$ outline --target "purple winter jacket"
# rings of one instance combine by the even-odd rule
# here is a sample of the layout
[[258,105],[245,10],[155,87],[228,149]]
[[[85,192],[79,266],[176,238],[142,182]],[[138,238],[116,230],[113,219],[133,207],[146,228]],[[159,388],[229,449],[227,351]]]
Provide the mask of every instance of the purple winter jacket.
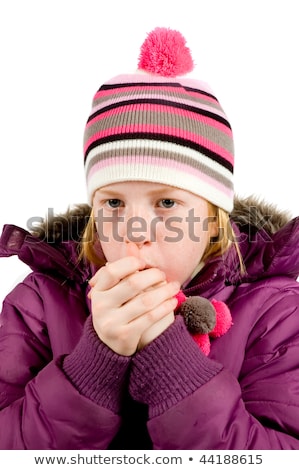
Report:
[[[16,226],[5,226],[0,242],[0,256],[16,255],[31,267],[32,271],[5,299],[0,319],[0,449],[262,449],[299,449],[299,285],[296,281],[299,271],[299,218],[287,221],[283,215],[273,214],[273,208],[239,200],[232,215],[237,227],[240,247],[247,269],[247,274],[241,277],[234,249],[230,249],[225,256],[210,260],[184,291],[186,295],[198,295],[227,302],[233,318],[233,325],[225,335],[212,341],[210,355],[205,356],[194,341],[180,315],[164,333],[132,357],[119,356],[102,343],[93,330],[87,296],[91,267],[77,260],[78,239],[73,235],[65,242],[65,231],[70,235],[70,228],[83,226],[89,214],[86,206],[78,207],[76,223],[69,225],[69,219],[63,218],[45,233],[41,230],[39,238]],[[59,226],[62,219],[67,227]]]

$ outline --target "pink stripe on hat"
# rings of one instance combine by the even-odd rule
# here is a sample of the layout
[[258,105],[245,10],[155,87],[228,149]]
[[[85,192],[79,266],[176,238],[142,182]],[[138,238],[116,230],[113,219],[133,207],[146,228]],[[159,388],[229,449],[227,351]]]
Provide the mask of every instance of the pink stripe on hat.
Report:
[[[219,145],[206,139],[200,135],[192,133],[180,128],[172,128],[147,124],[142,124],[134,125],[129,124],[118,127],[104,129],[99,132],[94,134],[85,144],[84,151],[85,151],[95,142],[108,136],[127,134],[132,134],[144,133],[149,134],[147,138],[150,138],[150,134],[162,134],[160,135],[171,136],[168,140],[174,142],[176,138],[181,138],[198,144],[216,153],[231,164],[233,164],[234,158],[232,154]],[[186,148],[188,145],[186,141]]]

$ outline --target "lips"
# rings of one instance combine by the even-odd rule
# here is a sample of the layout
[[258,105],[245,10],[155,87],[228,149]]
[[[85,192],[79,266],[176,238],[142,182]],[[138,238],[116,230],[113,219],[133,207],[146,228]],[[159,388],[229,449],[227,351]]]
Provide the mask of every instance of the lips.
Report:
[[151,264],[146,264],[145,268],[143,269],[148,269],[156,267],[157,266],[149,265]]

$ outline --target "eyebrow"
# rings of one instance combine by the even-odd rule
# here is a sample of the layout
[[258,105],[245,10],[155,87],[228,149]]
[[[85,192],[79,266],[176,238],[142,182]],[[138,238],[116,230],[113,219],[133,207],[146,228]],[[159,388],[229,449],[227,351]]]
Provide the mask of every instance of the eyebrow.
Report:
[[97,195],[102,194],[100,195],[104,194],[108,196],[111,195],[109,196],[121,195],[119,196],[123,195],[116,190],[108,190],[100,188],[96,192]]

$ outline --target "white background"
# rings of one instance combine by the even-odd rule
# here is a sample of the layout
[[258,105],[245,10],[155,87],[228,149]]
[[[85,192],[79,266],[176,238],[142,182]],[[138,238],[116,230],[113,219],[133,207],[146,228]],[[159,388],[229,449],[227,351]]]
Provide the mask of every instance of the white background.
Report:
[[[46,215],[48,206],[58,212],[64,211],[70,204],[86,201],[82,149],[83,130],[89,112],[93,94],[104,81],[119,73],[135,71],[140,46],[148,33],[156,26],[165,26],[180,30],[186,38],[197,66],[194,74],[197,78],[208,82],[224,108],[233,127],[236,151],[235,182],[236,192],[243,197],[254,193],[294,215],[298,214],[298,136],[299,80],[298,53],[299,46],[298,5],[295,0],[253,0],[249,1],[231,0],[124,0],[50,0],[10,0],[0,5],[0,37],[1,57],[0,68],[0,231],[4,223],[11,223],[25,227],[29,217]],[[14,259],[0,259],[0,300],[26,269],[25,265]]]

